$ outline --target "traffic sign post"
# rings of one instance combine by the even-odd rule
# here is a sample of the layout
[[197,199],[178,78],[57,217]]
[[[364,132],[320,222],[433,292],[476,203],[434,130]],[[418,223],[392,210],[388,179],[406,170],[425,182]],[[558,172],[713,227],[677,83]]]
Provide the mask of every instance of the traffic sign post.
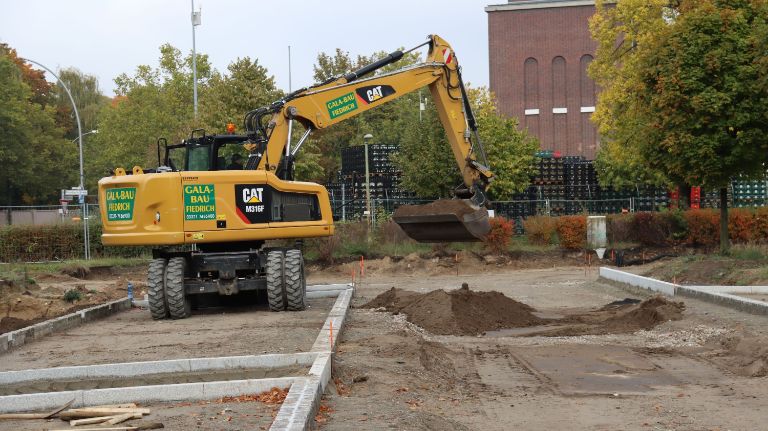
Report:
[[[81,221],[83,223],[85,260],[90,260],[90,244],[88,220],[89,220],[86,199],[88,192],[86,189],[79,187],[73,187],[70,189],[62,189],[62,203],[66,201],[71,201],[73,197],[78,197],[82,208]],[[63,204],[64,208],[66,212],[66,204]]]

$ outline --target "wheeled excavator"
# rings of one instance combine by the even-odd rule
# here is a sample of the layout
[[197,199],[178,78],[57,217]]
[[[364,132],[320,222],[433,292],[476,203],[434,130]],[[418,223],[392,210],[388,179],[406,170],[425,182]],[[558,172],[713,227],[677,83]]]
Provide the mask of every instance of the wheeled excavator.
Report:
[[[158,168],[145,170],[137,166],[127,172],[122,167],[99,181],[99,199],[103,228],[102,242],[109,246],[154,245],[148,272],[149,308],[154,319],[189,317],[197,294],[231,295],[250,290],[265,290],[271,311],[297,311],[305,308],[306,281],[301,247],[267,247],[266,240],[297,240],[334,235],[334,227],[328,192],[322,185],[294,180],[295,156],[311,133],[331,126],[424,87],[429,88],[464,183],[455,192],[455,199],[437,201],[425,206],[401,206],[392,217],[412,239],[424,242],[481,240],[489,230],[486,189],[493,176],[480,141],[455,54],[448,42],[433,34],[427,41],[405,52],[400,50],[357,70],[290,93],[270,105],[246,113],[244,134],[207,135],[202,129],[194,131],[190,138],[171,146],[165,141],[163,158],[158,140]],[[383,74],[380,69],[401,59],[404,54],[428,45],[427,61]],[[303,135],[291,146],[294,122],[304,127]]]

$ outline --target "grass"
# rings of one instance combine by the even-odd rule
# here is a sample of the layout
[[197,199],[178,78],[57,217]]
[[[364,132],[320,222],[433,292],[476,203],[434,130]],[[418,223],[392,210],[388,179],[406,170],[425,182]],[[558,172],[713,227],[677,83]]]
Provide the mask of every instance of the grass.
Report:
[[514,235],[507,250],[517,252],[547,252],[555,250],[559,250],[559,246],[555,244],[541,245],[534,244],[529,242],[527,236]]
[[26,281],[34,284],[33,275],[46,273],[59,273],[63,268],[74,267],[82,267],[87,268],[103,266],[122,267],[129,267],[145,265],[149,258],[138,257],[132,258],[112,257],[87,260],[70,260],[55,262],[33,263],[18,263],[0,264],[0,279],[17,282]]
[[768,260],[768,245],[758,245],[736,245],[731,248],[729,257],[736,260],[757,261],[761,261]]

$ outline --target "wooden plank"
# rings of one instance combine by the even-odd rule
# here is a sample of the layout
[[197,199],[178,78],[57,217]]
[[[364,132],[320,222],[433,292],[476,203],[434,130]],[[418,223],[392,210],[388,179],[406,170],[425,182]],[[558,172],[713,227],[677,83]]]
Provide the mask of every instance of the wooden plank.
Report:
[[135,403],[125,403],[121,404],[116,404],[100,405],[88,406],[88,408],[137,408],[137,404]]
[[140,413],[125,413],[127,414],[118,415],[111,419],[107,421],[106,422],[107,425],[113,425],[121,423],[131,419],[140,419],[143,415]]
[[[99,428],[78,428],[75,430],[82,431],[134,431],[140,429],[135,426],[127,426],[125,427],[121,427]],[[63,429],[49,430],[50,431],[73,431],[72,427],[67,429]]]
[[7,419],[47,419],[54,416],[69,407],[74,401],[74,398],[67,403],[61,407],[46,413],[16,413],[0,414],[0,420]]
[[72,426],[88,425],[95,424],[105,422],[118,416],[102,416],[98,417],[88,418],[72,420],[69,422],[71,427]]
[[83,418],[118,415],[126,413],[134,413],[149,414],[151,409],[145,408],[79,408],[77,409],[70,409],[60,413],[60,417],[65,420]]

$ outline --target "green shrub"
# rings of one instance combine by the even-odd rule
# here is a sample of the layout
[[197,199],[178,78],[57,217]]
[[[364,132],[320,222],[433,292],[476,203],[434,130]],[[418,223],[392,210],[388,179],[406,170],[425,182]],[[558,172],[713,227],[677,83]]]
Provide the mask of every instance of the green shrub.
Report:
[[65,301],[70,303],[78,301],[82,299],[82,295],[80,291],[76,289],[69,289],[64,293],[63,298]]

